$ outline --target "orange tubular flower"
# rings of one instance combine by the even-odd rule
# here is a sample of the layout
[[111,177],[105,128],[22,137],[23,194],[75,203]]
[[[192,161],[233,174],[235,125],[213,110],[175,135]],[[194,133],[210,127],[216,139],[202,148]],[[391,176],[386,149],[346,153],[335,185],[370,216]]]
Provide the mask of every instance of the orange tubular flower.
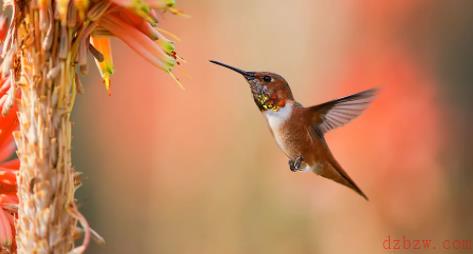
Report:
[[180,85],[179,81],[175,77],[172,72],[174,68],[178,63],[178,58],[175,51],[174,43],[159,32],[157,26],[157,10],[165,11],[169,10],[172,13],[180,15],[182,14],[174,8],[175,1],[165,0],[110,0],[96,3],[90,7],[88,1],[75,1],[76,7],[87,12],[86,24],[88,25],[84,32],[79,48],[78,61],[82,67],[87,64],[86,57],[87,50],[93,54],[107,90],[110,94],[110,77],[113,72],[113,64],[109,38],[111,36],[115,36],[124,42],[137,53],[155,66],[167,73]]
[[114,70],[111,49],[110,40],[108,37],[100,36],[91,36],[90,42],[94,48],[100,52],[101,56],[96,57],[95,61],[98,67],[106,89],[109,95],[111,94],[110,82],[110,78]]
[[[16,129],[18,125],[16,114],[16,109],[11,109],[8,114],[4,116],[0,116],[0,252],[2,253],[6,252],[7,253],[13,252],[16,248],[14,238],[15,234],[14,223],[14,217],[16,216],[18,200],[16,193],[17,192],[16,173],[19,168],[19,160],[17,159],[8,160],[15,150],[12,133]],[[1,96],[6,92],[2,89],[0,96]]]
[[[77,51],[76,60],[82,71],[87,70],[87,57],[88,51],[94,56],[105,86],[109,94],[111,84],[110,77],[114,69],[109,38],[114,36],[120,39],[141,56],[155,66],[167,73],[182,87],[179,81],[172,72],[181,59],[176,55],[174,42],[163,35],[160,31],[169,36],[173,35],[157,27],[159,11],[164,12],[168,11],[177,15],[186,16],[175,8],[175,0],[106,0],[102,1],[84,0],[76,0],[72,2],[78,11],[75,15],[68,14],[68,0],[56,0],[59,18],[63,24],[73,24],[80,22],[83,27],[78,36],[77,41],[73,46]],[[4,105],[4,113],[12,105],[15,86],[7,85],[3,88],[10,88],[7,96],[3,96],[0,105]],[[1,54],[4,59],[1,70],[8,70],[11,66],[12,50],[5,50]],[[48,1],[39,1],[39,9],[44,16],[39,19],[47,22],[47,10],[52,3]],[[7,25],[4,18],[0,18],[0,41],[6,38]],[[47,48],[51,47],[49,37],[44,42],[43,47]],[[3,76],[8,81],[10,73],[2,71]],[[4,48],[10,45],[9,38],[6,39]],[[3,5],[10,6],[12,2],[6,1]],[[56,72],[50,72],[53,77]]]

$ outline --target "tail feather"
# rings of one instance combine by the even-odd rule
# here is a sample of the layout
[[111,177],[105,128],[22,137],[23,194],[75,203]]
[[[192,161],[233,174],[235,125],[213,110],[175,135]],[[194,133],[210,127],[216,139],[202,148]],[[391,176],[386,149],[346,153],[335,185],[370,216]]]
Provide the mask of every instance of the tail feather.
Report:
[[331,179],[336,182],[341,184],[351,189],[360,195],[369,202],[368,198],[364,193],[348,175],[342,168],[335,159],[331,158],[331,160],[326,163],[322,167],[320,171],[318,173],[322,176]]

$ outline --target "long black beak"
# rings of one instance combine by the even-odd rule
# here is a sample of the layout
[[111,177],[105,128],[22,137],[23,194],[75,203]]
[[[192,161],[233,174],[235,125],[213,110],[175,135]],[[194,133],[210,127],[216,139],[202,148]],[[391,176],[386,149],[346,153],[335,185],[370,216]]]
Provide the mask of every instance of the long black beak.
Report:
[[234,71],[241,74],[242,75],[248,80],[251,80],[255,78],[255,73],[253,72],[247,72],[242,70],[217,61],[211,60],[210,61],[210,62],[224,67]]

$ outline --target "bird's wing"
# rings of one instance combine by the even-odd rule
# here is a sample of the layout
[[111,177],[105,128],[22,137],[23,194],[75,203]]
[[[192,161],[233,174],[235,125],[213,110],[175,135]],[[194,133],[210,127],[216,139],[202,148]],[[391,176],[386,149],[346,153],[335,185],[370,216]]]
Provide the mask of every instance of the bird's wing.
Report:
[[341,126],[344,125],[361,114],[368,106],[373,99],[378,89],[370,89],[365,91],[364,91],[348,96],[334,100],[318,105],[313,106],[308,108],[308,112],[312,115],[312,123],[315,129],[322,134]]

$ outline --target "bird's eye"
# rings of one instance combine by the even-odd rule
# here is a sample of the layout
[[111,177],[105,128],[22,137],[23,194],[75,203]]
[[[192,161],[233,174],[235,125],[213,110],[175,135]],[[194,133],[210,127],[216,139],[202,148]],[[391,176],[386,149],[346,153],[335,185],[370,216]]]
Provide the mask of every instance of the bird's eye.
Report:
[[272,78],[269,76],[267,75],[263,77],[263,80],[266,82],[271,82]]

